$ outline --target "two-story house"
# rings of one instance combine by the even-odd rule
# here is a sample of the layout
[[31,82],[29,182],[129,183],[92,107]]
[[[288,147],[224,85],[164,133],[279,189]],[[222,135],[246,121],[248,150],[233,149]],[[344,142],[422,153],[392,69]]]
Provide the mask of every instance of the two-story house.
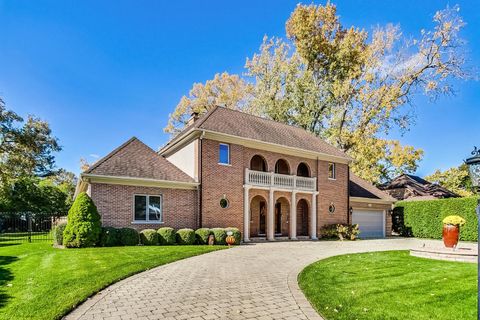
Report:
[[383,237],[391,233],[391,206],[395,200],[372,185],[350,173],[349,165],[353,160],[343,152],[303,129],[221,107],[217,107],[200,117],[194,115],[186,128],[157,153],[134,137],[83,172],[76,192],[85,191],[92,197],[102,217],[102,225],[118,227],[153,228],[170,225],[175,228],[222,227],[234,226],[242,230],[244,242],[253,238],[280,239],[316,239],[323,225],[335,223],[358,223],[364,237]]

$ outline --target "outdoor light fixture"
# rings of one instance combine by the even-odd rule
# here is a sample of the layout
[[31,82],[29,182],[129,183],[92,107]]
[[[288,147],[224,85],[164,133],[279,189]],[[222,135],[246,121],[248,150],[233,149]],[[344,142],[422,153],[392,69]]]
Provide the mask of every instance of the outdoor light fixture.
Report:
[[[480,185],[480,150],[476,146],[472,152],[472,156],[464,161],[469,166],[469,173],[472,183],[473,188],[476,189],[477,193],[478,193]],[[478,241],[479,241],[478,236],[480,236],[480,199],[479,197],[476,210],[477,216],[478,231],[477,236],[477,245],[479,244]],[[477,314],[479,320],[480,318],[480,292],[477,287],[478,300],[477,298]],[[478,270],[478,275],[480,276],[480,261],[479,259]],[[479,246],[478,256],[480,256],[480,244]],[[480,283],[480,277],[479,279],[479,285]]]

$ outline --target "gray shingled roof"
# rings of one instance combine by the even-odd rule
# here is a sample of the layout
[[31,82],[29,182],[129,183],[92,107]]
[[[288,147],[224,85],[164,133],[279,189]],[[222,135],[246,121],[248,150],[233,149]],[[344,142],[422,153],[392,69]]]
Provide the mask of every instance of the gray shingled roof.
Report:
[[235,110],[229,109],[222,107],[216,107],[204,115],[194,123],[187,127],[165,146],[166,147],[173,144],[184,136],[192,129],[202,129],[260,141],[302,149],[339,157],[350,159],[343,151],[329,144],[320,138],[301,128],[277,122]]
[[385,192],[379,189],[375,186],[369,182],[359,177],[352,173],[350,173],[349,194],[352,197],[358,197],[374,199],[378,199],[390,201],[397,201],[395,199]]
[[142,178],[171,181],[186,182],[194,182],[193,179],[156,152],[135,137],[134,136],[109,154],[95,163],[83,173],[108,176],[116,176]]

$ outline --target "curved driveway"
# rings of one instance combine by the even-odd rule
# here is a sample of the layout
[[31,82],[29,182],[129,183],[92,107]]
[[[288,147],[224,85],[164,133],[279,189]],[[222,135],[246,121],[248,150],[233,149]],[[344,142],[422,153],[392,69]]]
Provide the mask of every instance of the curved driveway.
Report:
[[359,252],[407,249],[417,246],[426,241],[413,239],[385,239],[348,242],[320,241],[257,243],[214,252],[190,258],[155,268],[119,282],[102,291],[84,303],[65,318],[70,319],[187,319],[195,320],[225,319],[321,319],[313,309],[298,288],[297,279],[298,273],[307,265],[317,260],[336,255]]

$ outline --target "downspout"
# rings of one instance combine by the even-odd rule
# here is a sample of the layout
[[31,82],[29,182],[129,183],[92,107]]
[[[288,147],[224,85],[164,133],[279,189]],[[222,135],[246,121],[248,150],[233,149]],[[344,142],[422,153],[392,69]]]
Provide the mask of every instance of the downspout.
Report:
[[350,204],[350,168],[349,163],[347,166],[348,170],[347,177],[348,181],[347,182],[347,224],[350,224],[350,211],[351,213]]
[[199,208],[198,214],[199,224],[199,228],[202,228],[203,222],[202,211],[203,195],[202,191],[203,189],[203,185],[202,181],[203,177],[203,167],[202,162],[203,154],[203,139],[206,131],[202,131],[202,133],[199,139],[198,155],[199,169],[199,185],[198,192],[199,202],[198,200]]

